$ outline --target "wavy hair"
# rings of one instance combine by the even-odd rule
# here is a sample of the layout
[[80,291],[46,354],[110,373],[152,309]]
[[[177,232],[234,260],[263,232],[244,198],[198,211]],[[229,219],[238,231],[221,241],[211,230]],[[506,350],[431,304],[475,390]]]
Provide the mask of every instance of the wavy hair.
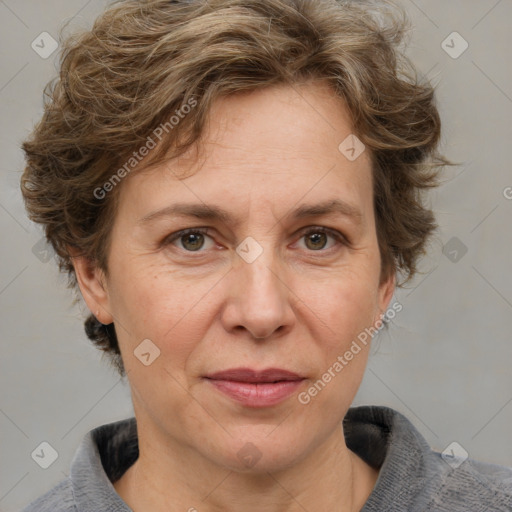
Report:
[[[69,248],[73,248],[108,273],[107,253],[121,185],[102,195],[97,193],[158,127],[165,123],[185,105],[195,100],[196,104],[147,156],[145,166],[179,155],[199,141],[213,101],[222,96],[283,84],[296,84],[316,80],[324,80],[347,105],[355,132],[372,156],[375,214],[383,277],[400,273],[405,284],[415,273],[417,260],[425,251],[427,241],[437,226],[432,211],[424,204],[422,191],[437,185],[441,167],[449,163],[438,151],[441,127],[432,84],[420,78],[401,48],[409,24],[403,11],[391,2],[327,0],[119,0],[107,8],[90,29],[62,40],[59,73],[45,88],[45,109],[42,118],[22,146],[27,163],[20,184],[29,217],[44,227],[46,237],[57,254],[61,271],[68,273],[71,288],[77,285]],[[91,314],[85,322],[87,336],[109,356],[121,375],[125,375],[114,326],[104,326]]]

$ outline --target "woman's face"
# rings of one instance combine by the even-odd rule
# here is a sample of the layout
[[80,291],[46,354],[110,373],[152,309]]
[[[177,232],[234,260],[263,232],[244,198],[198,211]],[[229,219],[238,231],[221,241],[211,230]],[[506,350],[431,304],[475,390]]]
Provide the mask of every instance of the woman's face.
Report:
[[[338,147],[353,132],[344,105],[326,86],[282,86],[222,99],[215,103],[199,160],[185,157],[146,171],[132,173],[121,185],[119,209],[113,227],[108,263],[109,273],[101,289],[102,274],[98,269],[87,275],[77,267],[84,297],[103,323],[114,321],[131,390],[140,433],[224,467],[246,471],[248,460],[258,461],[254,470],[274,470],[295,464],[326,442],[338,428],[359,387],[367,361],[368,344],[346,357],[358,335],[375,322],[385,310],[393,292],[393,279],[380,283],[380,261],[373,208],[370,158],[367,150],[352,162]],[[278,374],[261,377],[266,383],[255,384],[255,377],[232,374],[219,379],[207,378],[217,372],[242,368],[258,371],[273,368],[296,373],[296,380],[271,385],[268,381],[285,378]]]

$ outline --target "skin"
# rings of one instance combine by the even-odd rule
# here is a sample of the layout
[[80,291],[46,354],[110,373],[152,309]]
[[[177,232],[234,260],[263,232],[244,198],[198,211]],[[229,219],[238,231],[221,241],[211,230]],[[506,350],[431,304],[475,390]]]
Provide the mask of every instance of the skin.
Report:
[[[123,182],[109,250],[107,274],[83,258],[74,258],[79,285],[90,310],[105,324],[114,321],[131,391],[138,428],[140,457],[113,487],[135,512],[180,510],[217,511],[360,511],[375,484],[379,474],[346,447],[341,424],[364,375],[369,344],[306,405],[300,403],[296,394],[309,388],[349,348],[353,340],[384,313],[394,292],[394,277],[382,279],[373,207],[371,165],[368,149],[352,163],[337,148],[353,129],[344,103],[323,83],[311,83],[298,86],[279,86],[216,100],[199,153],[192,152],[164,165],[132,173]],[[257,409],[245,407],[216,390],[203,375],[233,367],[284,368],[306,377],[297,393],[277,405]],[[144,222],[140,219],[178,202],[223,206],[233,217],[233,222],[177,216],[160,216]],[[290,214],[301,204],[314,204],[338,198],[358,209],[360,218],[335,213],[296,219]],[[160,356],[146,367],[133,353],[143,339],[149,339],[160,349]],[[250,235],[264,251],[253,263],[246,263],[235,250]],[[236,454],[248,441],[255,445],[262,457],[250,468]],[[170,235],[186,228],[209,227],[205,238],[178,237],[174,242],[162,243]],[[328,227],[347,241],[341,242],[331,235],[304,235],[309,228]],[[199,251],[189,250],[204,241]]]

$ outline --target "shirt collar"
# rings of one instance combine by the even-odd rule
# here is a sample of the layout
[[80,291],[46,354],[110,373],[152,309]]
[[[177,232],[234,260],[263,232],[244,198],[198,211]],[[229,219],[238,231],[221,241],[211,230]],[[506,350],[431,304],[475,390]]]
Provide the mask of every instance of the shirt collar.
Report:
[[76,507],[79,512],[97,512],[101,510],[107,510],[111,512],[131,512],[131,510],[117,493],[111,481],[116,481],[122,474],[138,458],[138,446],[135,417],[104,425],[94,429],[87,434],[82,441],[72,461],[70,475]]
[[369,464],[380,469],[377,481],[361,512],[380,512],[388,507],[390,503],[396,502],[413,504],[417,497],[428,493],[430,487],[438,486],[439,464],[433,456],[430,447],[424,438],[405,416],[390,408],[379,406],[361,406],[349,409],[343,421],[347,446]]
[[[391,502],[399,496],[405,501],[414,499],[436,474],[436,469],[431,457],[426,456],[431,453],[429,445],[408,419],[393,409],[379,406],[360,406],[349,409],[343,421],[343,425],[347,446],[370,465],[380,469],[379,476],[374,488],[361,512],[380,511],[380,507]],[[96,512],[100,510],[108,510],[114,512],[130,512],[131,510],[116,492],[112,484],[138,459],[138,447],[136,419],[132,418],[100,426],[89,432],[82,441],[72,462],[70,476],[75,500],[78,512]]]

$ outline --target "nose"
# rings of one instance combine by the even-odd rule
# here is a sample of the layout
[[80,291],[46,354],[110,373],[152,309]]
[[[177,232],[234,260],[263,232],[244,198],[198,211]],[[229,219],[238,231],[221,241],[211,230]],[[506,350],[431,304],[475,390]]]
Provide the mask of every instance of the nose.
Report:
[[295,296],[286,278],[283,268],[269,250],[265,250],[255,261],[249,263],[238,257],[233,266],[226,287],[227,295],[222,314],[222,323],[227,332],[246,331],[255,339],[266,339],[278,334],[282,335],[291,330],[295,317],[292,305]]

